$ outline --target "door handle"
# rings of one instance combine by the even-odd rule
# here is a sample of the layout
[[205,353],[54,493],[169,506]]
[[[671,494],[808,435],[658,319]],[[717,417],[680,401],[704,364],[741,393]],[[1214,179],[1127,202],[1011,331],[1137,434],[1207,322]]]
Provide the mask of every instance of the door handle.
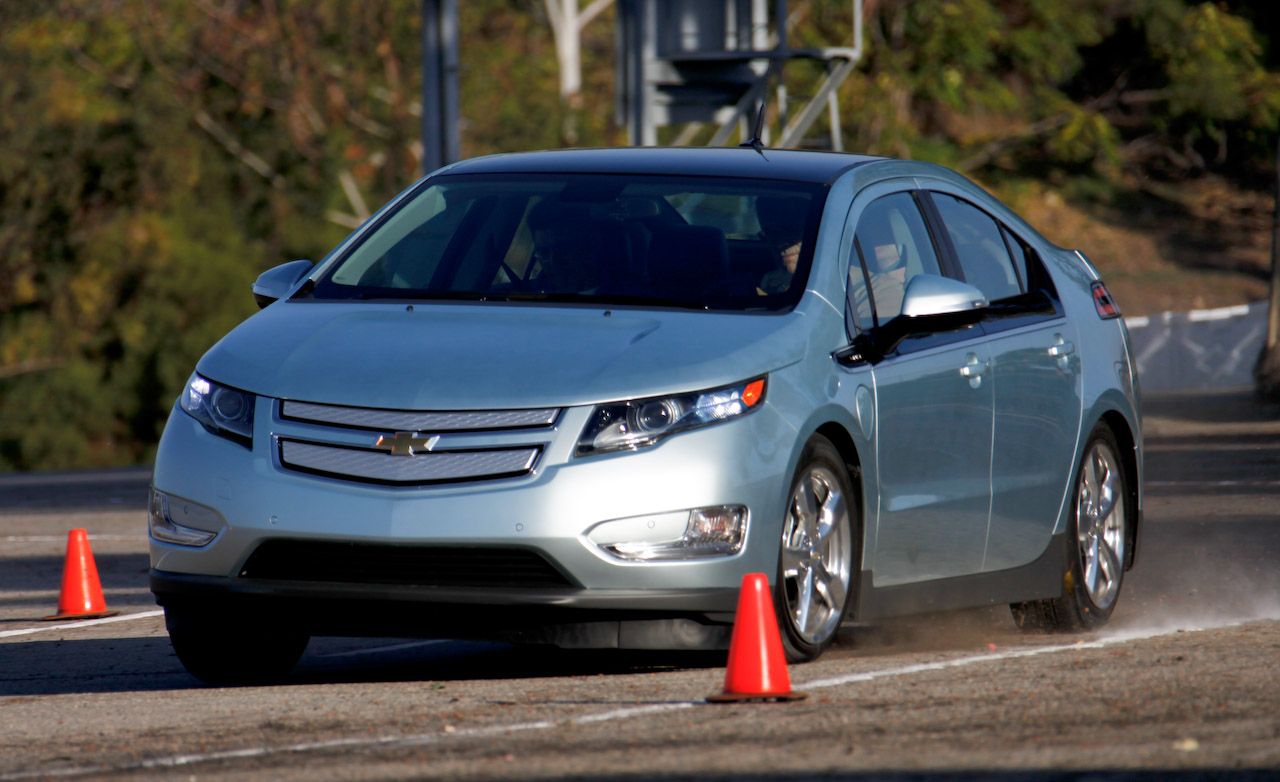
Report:
[[1057,359],[1057,363],[1060,369],[1065,370],[1069,369],[1069,356],[1075,352],[1075,348],[1073,343],[1065,340],[1061,334],[1055,334],[1055,343],[1047,349],[1048,355]]
[[970,387],[976,389],[981,386],[982,378],[989,366],[988,362],[981,361],[976,354],[968,354],[966,364],[959,369],[960,375],[968,380]]

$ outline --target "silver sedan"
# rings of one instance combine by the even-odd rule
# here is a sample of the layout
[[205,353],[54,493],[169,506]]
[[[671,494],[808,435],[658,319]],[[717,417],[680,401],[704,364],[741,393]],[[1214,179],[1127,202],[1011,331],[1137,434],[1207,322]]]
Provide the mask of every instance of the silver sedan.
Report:
[[180,660],[206,681],[256,681],[289,671],[312,635],[369,633],[649,649],[708,648],[726,643],[739,582],[748,571],[769,573],[785,647],[791,660],[814,659],[833,641],[842,621],[997,603],[1009,604],[1020,626],[1052,630],[1090,629],[1108,620],[1137,549],[1142,496],[1138,389],[1123,321],[1096,270],[1079,251],[1058,248],[975,184],[937,165],[851,155],[742,149],[620,149],[503,155],[467,161],[434,172],[397,197],[318,264],[297,260],[265,272],[253,286],[262,311],[238,326],[201,359],[172,413],[157,454],[150,513],[151,581]]

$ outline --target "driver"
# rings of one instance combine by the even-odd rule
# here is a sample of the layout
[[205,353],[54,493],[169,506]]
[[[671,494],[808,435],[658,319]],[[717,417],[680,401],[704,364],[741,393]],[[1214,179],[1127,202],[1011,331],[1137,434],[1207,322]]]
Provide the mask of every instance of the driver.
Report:
[[586,217],[570,207],[557,201],[544,200],[532,208],[528,217],[534,247],[530,262],[534,265],[533,274],[543,292],[552,293],[591,293],[599,286],[600,278],[598,235],[591,224],[585,222]]
[[802,247],[802,241],[783,241],[778,254],[779,266],[765,274],[756,290],[757,294],[762,296],[783,293],[789,289],[796,270]]

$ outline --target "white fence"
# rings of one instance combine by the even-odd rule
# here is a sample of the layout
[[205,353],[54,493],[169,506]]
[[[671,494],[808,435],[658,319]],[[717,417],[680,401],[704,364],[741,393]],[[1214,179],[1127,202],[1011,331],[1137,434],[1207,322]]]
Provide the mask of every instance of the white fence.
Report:
[[1267,303],[1265,301],[1231,307],[1125,318],[1130,332],[1141,386],[1144,392],[1210,390],[1253,386],[1252,371],[1264,344],[1267,325]]

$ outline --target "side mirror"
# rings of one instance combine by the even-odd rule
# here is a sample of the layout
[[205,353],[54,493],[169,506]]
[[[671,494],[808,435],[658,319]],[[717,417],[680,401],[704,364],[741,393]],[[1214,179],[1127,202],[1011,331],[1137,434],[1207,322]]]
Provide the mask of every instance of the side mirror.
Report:
[[274,267],[262,273],[253,284],[251,289],[259,308],[263,308],[288,294],[294,287],[315,265],[309,260],[295,260]]
[[980,314],[990,304],[983,293],[974,287],[954,279],[930,274],[920,274],[911,279],[904,292],[901,313],[905,317],[915,319],[946,315]]

